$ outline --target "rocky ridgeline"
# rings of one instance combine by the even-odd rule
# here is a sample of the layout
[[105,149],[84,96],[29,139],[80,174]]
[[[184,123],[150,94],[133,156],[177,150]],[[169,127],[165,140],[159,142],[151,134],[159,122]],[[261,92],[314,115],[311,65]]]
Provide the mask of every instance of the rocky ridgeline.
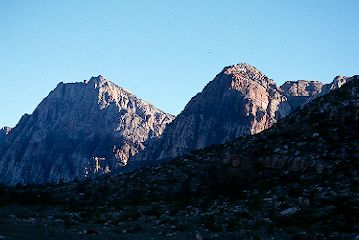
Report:
[[280,87],[283,92],[288,99],[290,105],[294,107],[295,108],[303,105],[308,102],[314,97],[319,95],[322,91],[324,84],[320,83],[322,82],[314,81],[299,80],[297,81],[288,81],[286,82]]
[[347,79],[348,83],[345,87],[318,99],[313,100],[310,104],[305,105],[286,118],[280,121],[271,128],[261,134],[237,140],[232,142],[226,153],[230,158],[224,157],[224,161],[236,167],[256,172],[255,168],[260,166],[264,168],[279,169],[287,171],[301,171],[312,169],[319,173],[327,170],[327,174],[331,174],[332,169],[336,168],[338,164],[347,164],[342,161],[353,161],[354,164],[359,158],[359,145],[357,133],[359,129],[359,77],[355,76]]
[[[237,64],[223,69],[202,91],[192,98],[183,111],[172,121],[175,117],[164,113],[125,90],[118,87],[101,76],[82,83],[66,84],[60,83],[50,95],[42,101],[32,115],[25,114],[10,134],[0,133],[0,183],[13,185],[17,184],[42,183],[68,181],[126,170],[183,155],[197,149],[202,149],[211,145],[224,143],[242,136],[258,133],[268,128],[300,106],[341,86],[350,79],[343,77],[336,77],[332,83],[326,85],[313,81],[290,81],[279,87],[270,79],[254,67],[247,64]],[[128,167],[120,168],[129,162]]]
[[165,130],[158,140],[147,144],[146,149],[133,159],[132,165],[145,165],[144,161],[152,161],[164,159],[169,159],[186,154],[197,149],[202,149],[211,145],[224,143],[244,135],[255,134],[269,128],[275,123],[299,107],[312,100],[342,86],[348,79],[344,77],[336,77],[332,83],[325,85],[316,81],[289,81],[278,87],[272,79],[270,79],[254,67],[247,64],[238,64],[225,68],[199,93],[189,101],[185,108]]
[[338,76],[330,83],[326,84],[316,81],[299,80],[297,81],[288,81],[283,84],[280,88],[285,96],[287,97],[290,104],[294,109],[305,104],[309,102],[317,97],[326,95],[331,91],[339,88],[345,84],[346,82],[350,81],[351,78],[346,77],[342,76]]
[[10,133],[11,129],[10,127],[4,127],[0,129],[0,147],[2,143],[7,135]]
[[[359,79],[356,75],[343,87],[314,100],[277,123],[271,128],[253,136],[245,136],[228,143],[207,148],[156,166],[142,168],[135,172],[106,177],[88,182],[51,187],[31,187],[3,191],[3,203],[7,201],[41,206],[41,212],[34,217],[38,232],[42,228],[77,235],[94,235],[98,238],[118,236],[124,239],[142,238],[175,239],[349,239],[357,239],[359,216],[358,206],[359,202],[359,116]],[[12,216],[3,218],[4,222],[22,221],[21,217]]]
[[213,144],[217,144],[232,140],[240,136],[257,133],[268,128],[279,119],[285,116],[291,112],[291,107],[286,98],[281,92],[274,82],[255,68],[247,64],[239,64],[225,68],[199,93],[191,99],[184,109],[166,129],[161,137],[155,142],[149,145],[144,152],[135,157],[134,161],[168,159],[185,154],[193,150],[204,148]]
[[55,183],[80,179],[111,171],[126,164],[128,159],[144,147],[142,143],[151,138],[157,138],[163,131],[167,123],[171,122],[174,117],[161,111],[130,93],[107,80],[102,75],[80,83],[71,83],[67,84],[61,83],[43,100],[31,115],[24,115],[16,126],[4,140],[0,152],[0,182],[11,185],[19,183],[25,184],[32,183],[40,184],[45,183]]

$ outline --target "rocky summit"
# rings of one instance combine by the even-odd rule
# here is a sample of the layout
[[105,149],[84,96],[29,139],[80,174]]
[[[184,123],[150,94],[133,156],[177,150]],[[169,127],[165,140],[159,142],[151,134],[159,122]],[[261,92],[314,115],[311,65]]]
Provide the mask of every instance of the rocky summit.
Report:
[[288,99],[290,105],[294,107],[295,108],[300,106],[308,102],[321,93],[324,85],[323,83],[316,81],[297,80],[299,81],[288,81],[286,82],[280,87],[283,92]]
[[330,83],[326,84],[316,81],[299,80],[297,81],[288,81],[283,84],[280,88],[285,96],[287,97],[290,104],[294,109],[305,104],[309,102],[317,97],[327,94],[331,91],[339,88],[352,79],[352,78],[342,76],[338,76]]
[[82,179],[96,175],[109,172],[127,163],[128,158],[134,155],[143,148],[143,142],[149,139],[156,138],[161,134],[167,123],[171,122],[174,117],[159,110],[150,104],[138,98],[128,91],[117,86],[102,76],[98,76],[80,83],[61,83],[42,101],[31,115],[25,114],[14,129],[4,138],[0,153],[0,182],[9,185],[34,183],[38,184],[66,182],[77,179]]
[[[8,185],[36,183],[57,183],[92,177],[107,173],[129,170],[143,165],[184,155],[194,150],[229,141],[245,135],[255,134],[269,128],[278,121],[299,107],[340,87],[352,78],[337,76],[332,83],[325,85],[316,81],[289,81],[278,87],[275,82],[251,65],[243,63],[226,67],[199,93],[190,100],[184,109],[176,118],[161,111],[107,80],[103,76],[93,77],[80,83],[59,84],[39,105],[32,115],[25,114],[14,129],[5,128],[0,131],[0,182]],[[128,164],[129,168],[119,168]]]
[[268,128],[279,119],[289,114],[292,108],[287,99],[281,92],[272,79],[270,79],[254,67],[247,64],[239,64],[225,68],[199,93],[191,99],[184,109],[166,129],[159,140],[148,146],[144,153],[140,154],[135,160],[150,160],[171,158],[182,155],[196,149],[201,149],[214,144],[223,143],[243,135],[254,134]]
[[11,239],[30,239],[25,229],[29,229],[40,238],[53,239],[57,232],[68,238],[101,239],[255,239],[333,239],[350,240],[358,238],[359,206],[359,107],[359,79],[356,75],[344,86],[314,100],[280,120],[269,129],[255,135],[244,136],[225,144],[212,146],[152,167],[147,166],[136,171],[115,176],[108,176],[81,183],[53,186],[1,189],[0,203],[4,205],[0,214],[0,233]]
[[336,77],[332,83],[325,85],[316,81],[289,81],[278,87],[274,81],[252,66],[244,63],[230,66],[225,68],[199,93],[191,99],[184,109],[166,129],[158,140],[149,142],[145,150],[133,158],[132,165],[145,165],[144,161],[151,161],[169,159],[186,154],[193,150],[202,149],[211,145],[224,143],[244,135],[256,134],[270,127],[280,119],[286,116],[299,107],[319,96],[326,95],[329,91],[341,87],[348,79],[344,77]]
[[4,127],[0,129],[0,145],[1,145],[6,136],[10,133],[11,129],[10,127]]

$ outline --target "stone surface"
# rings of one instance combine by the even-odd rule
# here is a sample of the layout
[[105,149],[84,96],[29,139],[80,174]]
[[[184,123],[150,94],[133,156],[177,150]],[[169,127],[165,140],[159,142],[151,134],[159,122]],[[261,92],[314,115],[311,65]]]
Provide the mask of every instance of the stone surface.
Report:
[[288,99],[289,103],[295,108],[303,105],[311,101],[320,96],[323,96],[327,94],[331,91],[339,88],[352,79],[357,77],[355,76],[351,77],[351,78],[343,76],[336,76],[332,82],[324,85],[323,83],[316,81],[305,81],[307,80],[289,81],[285,82],[280,88]]
[[[348,77],[342,76],[338,76],[334,78],[334,79],[331,83],[324,85],[322,90],[320,94],[318,95],[322,96],[328,93],[332,90],[338,89],[339,88],[345,84],[349,80]],[[355,78],[355,76],[354,76],[351,78]]]
[[127,163],[128,158],[143,148],[143,142],[151,138],[156,138],[161,134],[167,123],[172,122],[173,116],[166,114],[127,91],[106,80],[102,75],[80,83],[71,83],[67,84],[61,83],[43,100],[31,115],[24,115],[17,125],[5,139],[0,154],[0,182],[12,185],[19,183],[42,183],[66,181],[83,178],[111,171]]
[[254,134],[268,128],[279,119],[290,113],[291,109],[286,97],[282,95],[280,90],[273,81],[255,68],[247,64],[239,64],[225,68],[199,93],[191,99],[184,109],[167,128],[159,140],[149,145],[145,152],[135,157],[134,161],[163,159],[170,158],[185,154],[195,149],[200,149],[215,144],[223,143],[243,135]]
[[[39,106],[32,115],[24,115],[15,129],[9,134],[0,133],[0,181],[8,184],[25,183],[38,183],[66,181],[112,172],[127,163],[129,159],[132,166],[146,164],[150,161],[169,159],[186,154],[197,149],[202,149],[211,145],[224,143],[244,135],[256,134],[268,128],[300,106],[341,86],[352,78],[336,77],[332,83],[324,85],[318,82],[301,80],[288,82],[279,87],[269,78],[252,66],[245,64],[237,64],[223,69],[201,92],[194,96],[172,123],[173,116],[164,113],[134,96],[127,91],[116,86],[101,76],[82,83],[68,84],[60,83],[57,87]],[[278,149],[277,158],[287,149]],[[239,166],[241,160],[233,161],[233,166]],[[140,154],[136,155],[140,149]],[[164,130],[167,123],[168,127]]]
[[10,133],[11,129],[10,127],[4,127],[0,129],[0,150],[1,148],[2,142],[3,142],[6,136]]
[[209,147],[155,166],[147,166],[138,170],[79,183],[63,184],[55,186],[31,186],[8,189],[0,188],[0,203],[1,207],[0,222],[0,233],[5,236],[11,235],[12,239],[30,239],[23,229],[29,225],[33,236],[43,231],[52,233],[47,239],[58,239],[57,232],[69,239],[75,239],[87,229],[92,229],[98,239],[203,239],[355,239],[358,234],[359,206],[359,111],[359,81],[351,81],[343,87],[312,101],[278,122],[269,129],[255,135],[244,136],[225,144]]
[[202,149],[211,145],[224,143],[241,136],[255,134],[269,128],[280,119],[286,116],[294,110],[319,96],[325,95],[330,91],[343,85],[349,79],[345,77],[336,77],[332,83],[324,85],[317,81],[289,81],[278,87],[274,81],[252,66],[244,63],[230,66],[225,68],[199,93],[191,99],[184,109],[166,129],[157,141],[147,143],[146,149],[132,159],[131,166],[147,164],[142,161],[152,161],[169,159],[186,154],[197,149]]
[[315,96],[322,92],[322,91],[324,84],[320,82],[316,81],[297,80],[299,81],[288,81],[283,84],[280,88],[288,99],[289,103],[295,108],[300,106],[308,102]]

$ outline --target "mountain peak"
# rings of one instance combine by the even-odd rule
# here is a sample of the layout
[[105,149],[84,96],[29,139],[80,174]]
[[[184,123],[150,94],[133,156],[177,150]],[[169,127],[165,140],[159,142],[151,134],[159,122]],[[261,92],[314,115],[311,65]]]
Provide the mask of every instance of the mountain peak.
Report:
[[257,75],[260,76],[265,75],[262,73],[257,69],[253,66],[249,64],[245,63],[240,63],[234,65],[228,66],[224,68],[223,72],[228,75],[239,75],[250,76],[252,77]]
[[321,92],[324,85],[324,84],[318,81],[298,80],[296,81],[286,81],[280,88],[285,94],[287,97],[290,96],[301,96],[299,97],[308,96],[313,96],[320,93]]
[[4,126],[6,127],[1,128],[0,131],[1,132],[2,132],[6,135],[13,129],[10,127]]
[[222,72],[224,74],[232,77],[232,86],[242,85],[241,82],[245,81],[256,82],[266,88],[269,85],[275,85],[274,81],[270,79],[260,71],[258,69],[251,65],[246,63],[241,63],[233,65],[224,68]]
[[167,123],[172,122],[173,116],[165,113],[131,93],[119,87],[100,75],[84,82],[66,83],[61,83],[38,105],[33,114],[24,116],[11,133],[7,136],[0,131],[0,182],[9,185],[34,183],[41,184],[51,182],[70,181],[76,179],[81,179],[109,172],[126,164],[128,159],[144,147],[144,142],[149,139],[155,139],[162,133]]
[[2,127],[4,128],[0,128],[0,148],[5,138],[10,132],[12,129],[9,127]]
[[240,63],[232,65],[231,65],[224,68],[225,71],[230,72],[259,72],[255,67],[247,63]]
[[136,159],[143,160],[153,160],[168,159],[189,153],[192,150],[204,148],[213,144],[219,144],[238,137],[259,132],[269,127],[279,119],[287,115],[290,111],[291,107],[274,82],[254,67],[246,63],[242,63],[226,67],[211,81],[206,85],[204,89],[189,101],[185,108],[167,128],[156,143],[149,147]]
[[251,65],[247,63],[240,63],[232,65],[226,67],[223,69],[225,73],[229,74],[240,73],[247,73],[262,74],[258,69]]
[[87,83],[103,84],[104,83],[109,82],[109,80],[107,80],[103,75],[99,75],[96,77],[92,76],[88,82]]
[[344,84],[346,83],[348,78],[344,76],[338,75],[340,76],[336,76],[333,81],[332,83],[338,88],[339,88]]

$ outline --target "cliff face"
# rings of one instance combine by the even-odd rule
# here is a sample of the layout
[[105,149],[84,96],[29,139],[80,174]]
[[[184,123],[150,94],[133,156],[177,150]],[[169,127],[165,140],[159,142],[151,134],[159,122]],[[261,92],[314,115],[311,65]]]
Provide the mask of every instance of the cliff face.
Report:
[[268,128],[279,119],[285,116],[291,112],[292,106],[288,103],[287,99],[273,81],[255,68],[247,64],[238,64],[223,69],[203,90],[203,91],[192,98],[185,108],[166,129],[159,140],[149,145],[145,152],[138,155],[134,160],[151,160],[171,158],[190,152],[191,150],[203,148],[213,144],[219,144],[243,135],[254,134]]
[[324,84],[320,82],[316,81],[297,80],[299,81],[288,81],[283,84],[280,88],[284,94],[288,99],[289,103],[295,108],[300,106],[306,103],[311,100],[314,96],[316,96],[322,92]]
[[[58,218],[73,229],[88,229],[88,223],[94,222],[91,232],[101,239],[113,238],[113,232],[125,229],[120,235],[130,239],[140,236],[153,236],[154,229],[161,229],[160,237],[179,239],[355,239],[358,234],[359,174],[359,78],[322,97],[317,98],[280,121],[271,128],[258,134],[245,136],[222,145],[213,146],[154,166],[148,166],[137,171],[81,183],[64,186],[25,188],[12,191],[3,191],[0,200],[4,209],[14,210],[14,202],[24,203],[18,223],[30,218],[36,218],[38,225],[34,231],[48,231],[47,226]],[[5,222],[14,222],[17,218],[2,213]],[[29,200],[32,205],[41,207],[41,214],[37,214],[39,208],[34,208],[34,212],[29,212]],[[79,237],[78,231],[70,231],[75,234],[74,239]],[[59,228],[59,232],[64,230],[62,223]],[[152,218],[160,221],[147,221]]]
[[128,159],[143,148],[143,142],[151,138],[156,138],[162,133],[166,124],[172,121],[173,116],[166,114],[127,91],[106,80],[102,75],[81,83],[59,84],[39,105],[31,115],[24,115],[17,125],[5,139],[1,150],[0,171],[0,182],[12,185],[18,183],[41,183],[65,181],[80,179],[110,171],[126,164]]
[[329,175],[342,164],[354,165],[359,158],[359,141],[357,132],[359,131],[359,76],[354,76],[346,79],[348,83],[342,88],[329,93],[322,97],[315,99],[300,109],[284,119],[280,120],[276,125],[260,134],[233,141],[229,146],[228,150],[224,155],[229,156],[223,161],[237,168],[245,170],[249,170],[256,174],[257,168],[262,168],[277,169],[283,171],[305,171],[310,169],[319,174],[325,171]]
[[323,96],[327,94],[331,91],[339,88],[352,79],[347,77],[341,76],[336,76],[332,82],[324,85],[323,83],[316,81],[305,81],[307,80],[289,81],[285,82],[280,88],[283,93],[288,99],[289,102],[294,109],[305,104],[320,96]]
[[244,135],[256,134],[268,128],[300,106],[339,87],[354,78],[336,77],[332,83],[324,85],[319,82],[303,80],[288,82],[279,87],[269,78],[252,66],[245,64],[237,64],[223,69],[202,91],[192,98],[183,111],[172,121],[175,117],[164,113],[125,90],[106,80],[103,76],[95,77],[82,83],[60,84],[45,98],[31,115],[24,115],[15,128],[10,132],[0,131],[0,182],[12,185],[19,183],[43,183],[65,181],[95,176],[113,171],[127,164],[131,157],[130,166],[142,165],[149,161],[168,159],[186,154],[193,150],[204,148],[214,144],[220,144]]
[[273,80],[269,78],[252,66],[245,64],[239,64],[225,68],[199,93],[189,101],[185,108],[165,130],[162,136],[156,141],[148,143],[146,149],[134,158],[133,164],[144,165],[141,161],[169,159],[186,154],[197,149],[201,149],[214,144],[220,144],[244,135],[250,135],[258,133],[270,127],[279,120],[298,108],[318,97],[340,87],[352,78],[342,77],[337,77],[330,83],[325,85],[317,81],[289,81],[278,87]]
[[357,79],[357,75],[350,78],[343,76],[339,76],[335,77],[333,81],[331,83],[324,85],[322,90],[319,96],[322,96],[329,93],[331,91],[339,88],[343,86],[344,84],[353,79]]

